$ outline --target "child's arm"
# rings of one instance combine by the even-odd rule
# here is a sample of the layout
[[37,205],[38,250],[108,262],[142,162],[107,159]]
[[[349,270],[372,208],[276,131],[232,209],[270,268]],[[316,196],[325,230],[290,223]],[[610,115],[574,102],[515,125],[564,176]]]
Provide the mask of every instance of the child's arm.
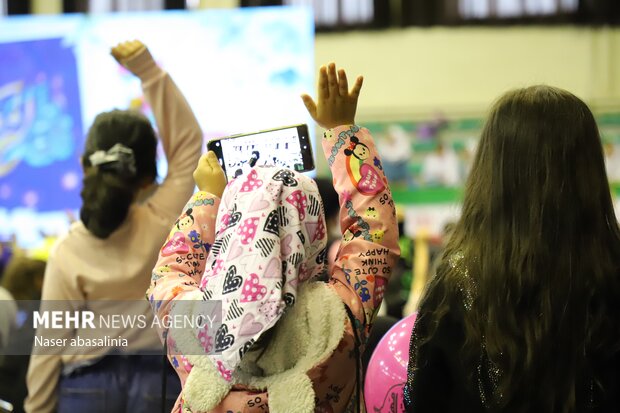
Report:
[[[58,384],[62,371],[63,364],[61,358],[64,349],[68,349],[66,345],[55,351],[49,349],[36,351],[31,355],[26,379],[28,390],[28,396],[24,402],[25,411],[41,413],[56,411],[58,399]],[[71,272],[65,267],[63,243],[57,243],[52,250],[48,259],[43,280],[41,303],[39,311],[44,312],[59,308],[59,304],[53,303],[63,303],[66,309],[72,308],[76,310],[80,308],[85,299],[79,288],[77,279],[70,277]],[[38,327],[42,330],[37,329],[36,335],[51,339],[70,340],[73,336],[73,332],[68,329],[45,329]]]
[[182,299],[189,293],[198,291],[201,278],[204,271],[207,257],[215,237],[215,223],[221,196],[226,183],[224,174],[213,151],[201,157],[194,174],[194,178],[200,191],[195,194],[186,205],[184,211],[174,225],[167,239],[160,252],[158,261],[153,272],[150,288],[147,292],[147,298],[152,302],[155,313],[160,319],[169,313],[171,301]]
[[340,199],[340,222],[343,239],[334,267],[331,283],[360,322],[364,336],[368,334],[370,326],[381,303],[386,286],[399,254],[397,221],[392,197],[372,138],[368,130],[354,125],[354,119],[362,78],[358,78],[350,93],[345,72],[341,69],[337,75],[334,63],[327,68],[322,67],[319,76],[318,100],[316,104],[307,94],[302,97],[310,113],[319,125],[327,129],[322,145],[332,172],[334,185]]
[[200,156],[203,134],[190,106],[177,86],[168,73],[158,66],[146,47],[140,41],[131,41],[122,43],[112,49],[112,55],[124,66],[140,79],[146,101],[150,106],[156,121],[158,134],[161,140],[168,164],[168,171],[164,181],[149,199],[147,205],[158,215],[170,220],[177,216],[184,203],[195,189],[191,174],[195,167]]

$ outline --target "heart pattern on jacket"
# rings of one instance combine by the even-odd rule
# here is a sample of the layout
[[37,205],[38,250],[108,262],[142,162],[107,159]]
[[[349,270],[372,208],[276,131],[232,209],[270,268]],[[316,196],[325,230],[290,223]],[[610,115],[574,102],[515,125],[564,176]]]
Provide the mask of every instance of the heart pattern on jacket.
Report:
[[263,299],[267,295],[267,290],[266,286],[259,283],[259,278],[257,274],[253,273],[248,275],[248,278],[244,281],[243,285],[242,296],[241,294],[240,302],[244,303],[256,301]]
[[241,287],[243,280],[241,276],[237,274],[237,270],[235,265],[232,265],[228,270],[225,277],[224,282],[222,294],[227,294],[235,291]]
[[215,351],[220,352],[225,350],[229,348],[233,345],[235,340],[233,335],[229,334],[228,330],[228,326],[226,324],[222,324],[218,329],[216,334],[215,341]]
[[287,170],[281,169],[283,170],[279,170],[273,177],[273,180],[278,181],[282,181],[285,186],[292,187],[297,186],[298,184],[297,180],[294,178],[294,174],[291,172]]

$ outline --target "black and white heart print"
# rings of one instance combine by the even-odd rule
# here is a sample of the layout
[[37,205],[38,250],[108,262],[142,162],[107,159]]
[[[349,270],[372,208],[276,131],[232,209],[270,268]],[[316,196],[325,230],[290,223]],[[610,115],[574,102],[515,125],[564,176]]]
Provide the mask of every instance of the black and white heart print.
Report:
[[268,238],[262,238],[258,240],[257,240],[255,244],[255,245],[261,252],[261,256],[263,257],[267,257],[272,251],[276,243],[276,240]]
[[294,174],[291,171],[282,169],[277,172],[273,177],[274,180],[283,182],[284,186],[293,187],[297,186],[298,184],[297,180],[294,178]]
[[238,224],[241,220],[242,216],[241,212],[237,212],[237,205],[235,204],[232,209],[228,217],[228,219],[226,225],[226,229],[233,227]]
[[308,213],[312,216],[317,216],[320,214],[321,210],[321,201],[315,197],[311,195],[309,197],[309,202]]
[[[225,252],[228,246],[232,234],[226,234],[221,238],[217,239],[214,243],[211,248],[211,253],[213,258],[217,258],[220,254]],[[214,263],[215,265],[215,260]]]
[[244,312],[244,308],[239,305],[239,299],[234,299],[229,308],[226,316],[225,321],[230,321],[240,317]]
[[243,279],[240,275],[237,275],[237,270],[235,265],[231,265],[227,271],[226,275],[224,279],[224,283],[222,293],[227,294],[233,292],[237,290],[241,287]]
[[234,336],[228,333],[228,327],[226,324],[222,324],[218,329],[216,333],[215,342],[215,352],[221,352],[229,348],[233,345],[235,340]]

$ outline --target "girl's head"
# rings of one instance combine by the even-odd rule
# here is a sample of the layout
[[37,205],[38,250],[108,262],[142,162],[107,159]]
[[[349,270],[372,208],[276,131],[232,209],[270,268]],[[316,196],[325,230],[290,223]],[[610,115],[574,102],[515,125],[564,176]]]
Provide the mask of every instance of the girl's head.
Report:
[[[98,115],[89,131],[82,159],[84,170],[83,188],[81,194],[83,203],[80,213],[81,219],[88,230],[98,238],[106,238],[122,224],[135,197],[138,190],[152,183],[156,177],[156,148],[157,142],[155,133],[148,119],[137,112],[114,110]],[[120,143],[125,151],[123,158],[93,166],[93,155],[100,157],[110,153],[110,150]]]
[[40,300],[44,274],[45,274],[46,262],[40,260],[18,255],[13,257],[9,262],[4,273],[0,284],[9,291],[15,300]]
[[[525,236],[532,230],[546,236],[548,240],[564,240],[563,233],[571,231],[581,231],[581,226],[591,227],[590,222],[595,221],[606,228],[605,220],[613,217],[609,188],[606,176],[603,152],[597,126],[590,110],[579,98],[564,90],[547,86],[535,86],[511,91],[502,96],[493,107],[483,130],[478,150],[467,185],[465,197],[466,219],[481,219],[480,213],[500,218],[502,223],[512,226],[519,236]],[[475,216],[467,215],[479,211]]]
[[[563,411],[580,403],[574,397],[582,380],[597,379],[593,358],[606,360],[618,345],[618,339],[608,333],[618,330],[620,320],[611,297],[620,293],[617,280],[620,263],[620,235],[610,195],[600,137],[593,115],[582,101],[567,91],[547,86],[536,86],[507,92],[494,105],[483,129],[474,164],[466,186],[461,217],[452,234],[436,277],[431,283],[427,294],[459,296],[463,299],[466,346],[473,360],[479,360],[482,347],[493,365],[503,373],[495,384],[494,402],[521,411],[529,405],[534,411]],[[444,297],[429,316],[437,320],[446,315],[449,301]],[[420,338],[422,343],[434,333],[430,332]]]

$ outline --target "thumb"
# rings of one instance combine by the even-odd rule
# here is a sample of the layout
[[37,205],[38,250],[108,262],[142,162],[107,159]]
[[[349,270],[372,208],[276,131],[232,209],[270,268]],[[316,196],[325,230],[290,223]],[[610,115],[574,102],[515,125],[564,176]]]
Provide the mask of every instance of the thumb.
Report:
[[313,119],[316,121],[317,112],[317,108],[316,104],[312,98],[308,95],[306,94],[302,94],[304,95],[301,95],[302,100],[307,110]]
[[213,163],[218,163],[218,159],[214,152],[212,151],[208,151],[206,155],[206,159],[210,164]]
[[209,164],[209,158],[208,154],[203,154],[199,159],[198,163],[198,167],[204,167],[204,166]]
[[213,151],[208,151],[207,155],[206,156],[206,161],[209,166],[213,169],[219,169],[220,167],[219,161],[217,157]]

